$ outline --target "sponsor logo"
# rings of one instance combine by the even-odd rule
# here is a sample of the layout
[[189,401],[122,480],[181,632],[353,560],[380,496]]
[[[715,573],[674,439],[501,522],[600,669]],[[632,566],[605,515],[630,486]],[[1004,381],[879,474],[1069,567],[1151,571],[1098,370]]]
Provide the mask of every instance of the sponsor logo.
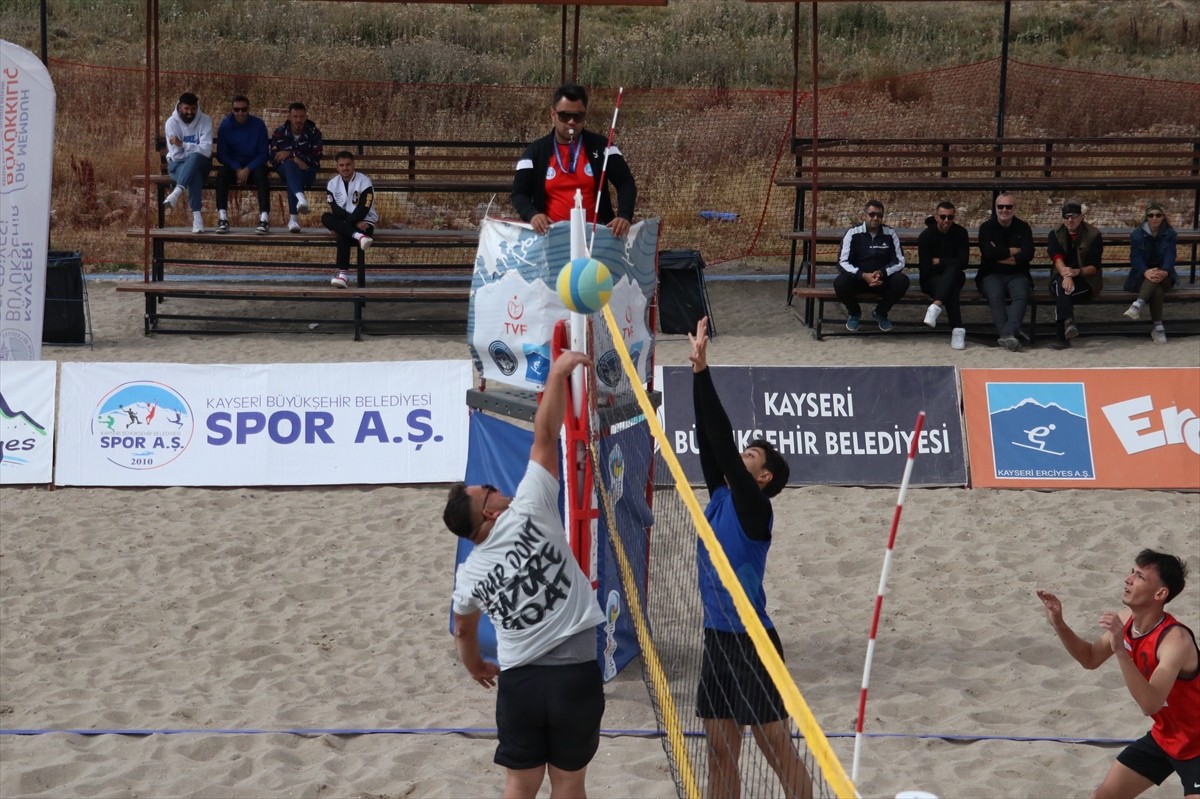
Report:
[[193,439],[194,417],[190,405],[182,395],[164,384],[146,381],[122,384],[111,391],[97,405],[90,424],[91,439],[110,463],[133,470],[155,469],[167,465],[181,456]]
[[522,345],[526,363],[526,380],[543,385],[546,380],[551,362],[548,345],[536,345],[527,343]]
[[49,441],[49,432],[46,425],[22,409],[12,407],[8,400],[0,393],[0,466],[9,467],[19,467],[29,463],[29,453],[36,449],[40,441]]
[[1096,480],[1083,383],[989,383],[986,388],[996,477],[1001,479]]
[[518,365],[516,356],[512,351],[503,341],[495,340],[488,346],[488,351],[498,369],[506,376],[511,376],[516,370]]
[[618,386],[622,376],[622,369],[618,355],[615,350],[607,350],[596,362],[596,374],[600,381],[611,388]]
[[552,180],[556,177],[557,173],[553,166],[547,168],[545,180]]

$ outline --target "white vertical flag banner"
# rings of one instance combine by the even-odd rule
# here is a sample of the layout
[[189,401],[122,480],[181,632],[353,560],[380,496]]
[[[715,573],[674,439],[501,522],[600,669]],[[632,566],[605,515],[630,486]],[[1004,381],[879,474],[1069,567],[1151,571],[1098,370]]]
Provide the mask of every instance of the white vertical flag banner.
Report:
[[0,361],[40,360],[49,233],[55,113],[55,93],[49,73],[33,53],[0,38]]
[[0,485],[42,484],[51,483],[54,451],[56,364],[53,360],[32,362],[9,362],[0,366]]

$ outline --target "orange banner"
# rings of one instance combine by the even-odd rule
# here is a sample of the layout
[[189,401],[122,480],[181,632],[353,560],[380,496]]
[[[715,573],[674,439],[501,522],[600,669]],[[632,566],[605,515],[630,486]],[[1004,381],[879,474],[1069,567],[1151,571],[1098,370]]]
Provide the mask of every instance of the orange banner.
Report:
[[1200,368],[1131,368],[1062,370],[963,369],[961,376],[972,486],[984,488],[1123,488],[1200,490]]

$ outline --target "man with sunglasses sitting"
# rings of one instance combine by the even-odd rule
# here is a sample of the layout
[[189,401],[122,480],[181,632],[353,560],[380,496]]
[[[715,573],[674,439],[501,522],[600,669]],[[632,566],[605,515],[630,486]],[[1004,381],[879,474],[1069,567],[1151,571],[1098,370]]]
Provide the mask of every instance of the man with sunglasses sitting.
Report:
[[[506,769],[504,796],[534,799],[548,771],[552,796],[584,796],[586,769],[597,750],[605,701],[597,651],[596,627],[606,621],[594,591],[569,548],[559,508],[558,443],[567,403],[567,378],[577,365],[592,366],[584,354],[566,350],[553,362],[534,420],[534,437],[525,474],[511,497],[490,485],[453,485],[442,517],[448,529],[475,545],[456,572],[453,600],[455,644],[461,660],[474,680],[488,689],[498,684],[496,705],[497,739],[494,762]],[[477,636],[481,612],[486,612],[496,632],[498,666],[481,658]]]
[[220,124],[217,137],[217,156],[221,164],[216,179],[216,203],[218,214],[217,234],[229,233],[230,225],[227,214],[229,188],[233,185],[240,189],[253,184],[256,188],[259,216],[256,233],[269,234],[269,191],[267,170],[268,154],[268,131],[262,119],[250,113],[250,102],[243,94],[232,98],[231,111]]
[[965,336],[959,302],[960,292],[965,283],[965,270],[968,264],[970,251],[969,237],[965,228],[955,222],[956,208],[950,200],[943,200],[937,206],[934,214],[926,219],[926,228],[918,237],[918,260],[920,289],[932,299],[923,322],[933,329],[944,310],[952,330],[951,345],[956,349],[965,349]]
[[[537,233],[544,235],[553,222],[569,221],[576,191],[581,190],[588,221],[606,225],[616,237],[624,236],[629,230],[634,214],[637,191],[633,176],[619,149],[614,145],[608,148],[608,159],[605,167],[606,136],[584,130],[588,101],[587,91],[580,85],[568,83],[556,88],[550,113],[552,129],[547,135],[531,143],[520,157],[516,166],[511,201],[522,220],[529,222]],[[615,186],[617,194],[617,208],[614,212],[607,184]],[[605,186],[600,186],[602,172],[605,176]],[[597,215],[597,195],[601,201]]]
[[892,331],[893,326],[888,317],[891,308],[908,290],[910,281],[904,270],[906,265],[899,237],[894,229],[883,224],[884,206],[879,200],[871,199],[864,206],[863,223],[849,229],[843,237],[838,262],[838,273],[834,280],[834,290],[847,312],[846,329],[852,332],[858,332],[862,310],[856,295],[865,292],[881,295],[872,316],[882,332]]
[[1048,236],[1047,252],[1053,263],[1050,289],[1055,298],[1056,341],[1050,345],[1054,349],[1067,349],[1078,333],[1074,320],[1074,305],[1078,302],[1087,302],[1100,293],[1103,284],[1101,267],[1104,245],[1101,231],[1084,220],[1084,206],[1080,200],[1068,200],[1061,208],[1063,223],[1051,230]]
[[1019,351],[1022,347],[1022,339],[1029,340],[1021,330],[1021,324],[1030,301],[1032,286],[1030,263],[1034,255],[1034,242],[1032,230],[1029,224],[1015,215],[1015,198],[1011,193],[1002,192],[995,197],[995,214],[980,226],[978,236],[981,259],[976,278],[977,287],[987,300],[997,333],[999,345],[1010,351]]

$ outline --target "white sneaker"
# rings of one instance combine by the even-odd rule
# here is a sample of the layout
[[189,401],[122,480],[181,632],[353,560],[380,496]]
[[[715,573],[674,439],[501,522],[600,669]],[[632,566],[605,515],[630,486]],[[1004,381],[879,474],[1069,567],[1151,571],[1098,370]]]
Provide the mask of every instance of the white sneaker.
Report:
[[1134,303],[1122,314],[1129,319],[1136,321],[1140,319],[1140,306],[1136,303]]
[[367,250],[371,247],[374,241],[372,237],[366,236],[364,235],[359,238],[359,246],[361,250],[365,252]]
[[295,218],[289,219],[288,226],[287,226],[290,233],[299,233],[303,231],[298,221]]
[[348,287],[351,278],[347,272],[339,272],[332,278],[330,282],[333,287],[344,289]]
[[173,209],[178,200],[182,194],[182,191],[177,188],[170,192],[163,202],[163,206],[168,210]]
[[207,232],[202,222],[194,222],[192,229],[193,234],[203,234]]
[[1167,344],[1167,338],[1164,329],[1158,328],[1152,329],[1151,335],[1152,341],[1156,344]]
[[957,327],[952,330],[951,345],[953,349],[960,350],[965,349],[965,328]]
[[303,214],[309,213],[310,209],[305,197],[303,194],[299,193],[296,195],[297,203],[297,212]]
[[935,304],[931,304],[926,313],[924,319],[924,324],[929,327],[932,328],[936,327],[937,321],[942,312],[942,308]]

